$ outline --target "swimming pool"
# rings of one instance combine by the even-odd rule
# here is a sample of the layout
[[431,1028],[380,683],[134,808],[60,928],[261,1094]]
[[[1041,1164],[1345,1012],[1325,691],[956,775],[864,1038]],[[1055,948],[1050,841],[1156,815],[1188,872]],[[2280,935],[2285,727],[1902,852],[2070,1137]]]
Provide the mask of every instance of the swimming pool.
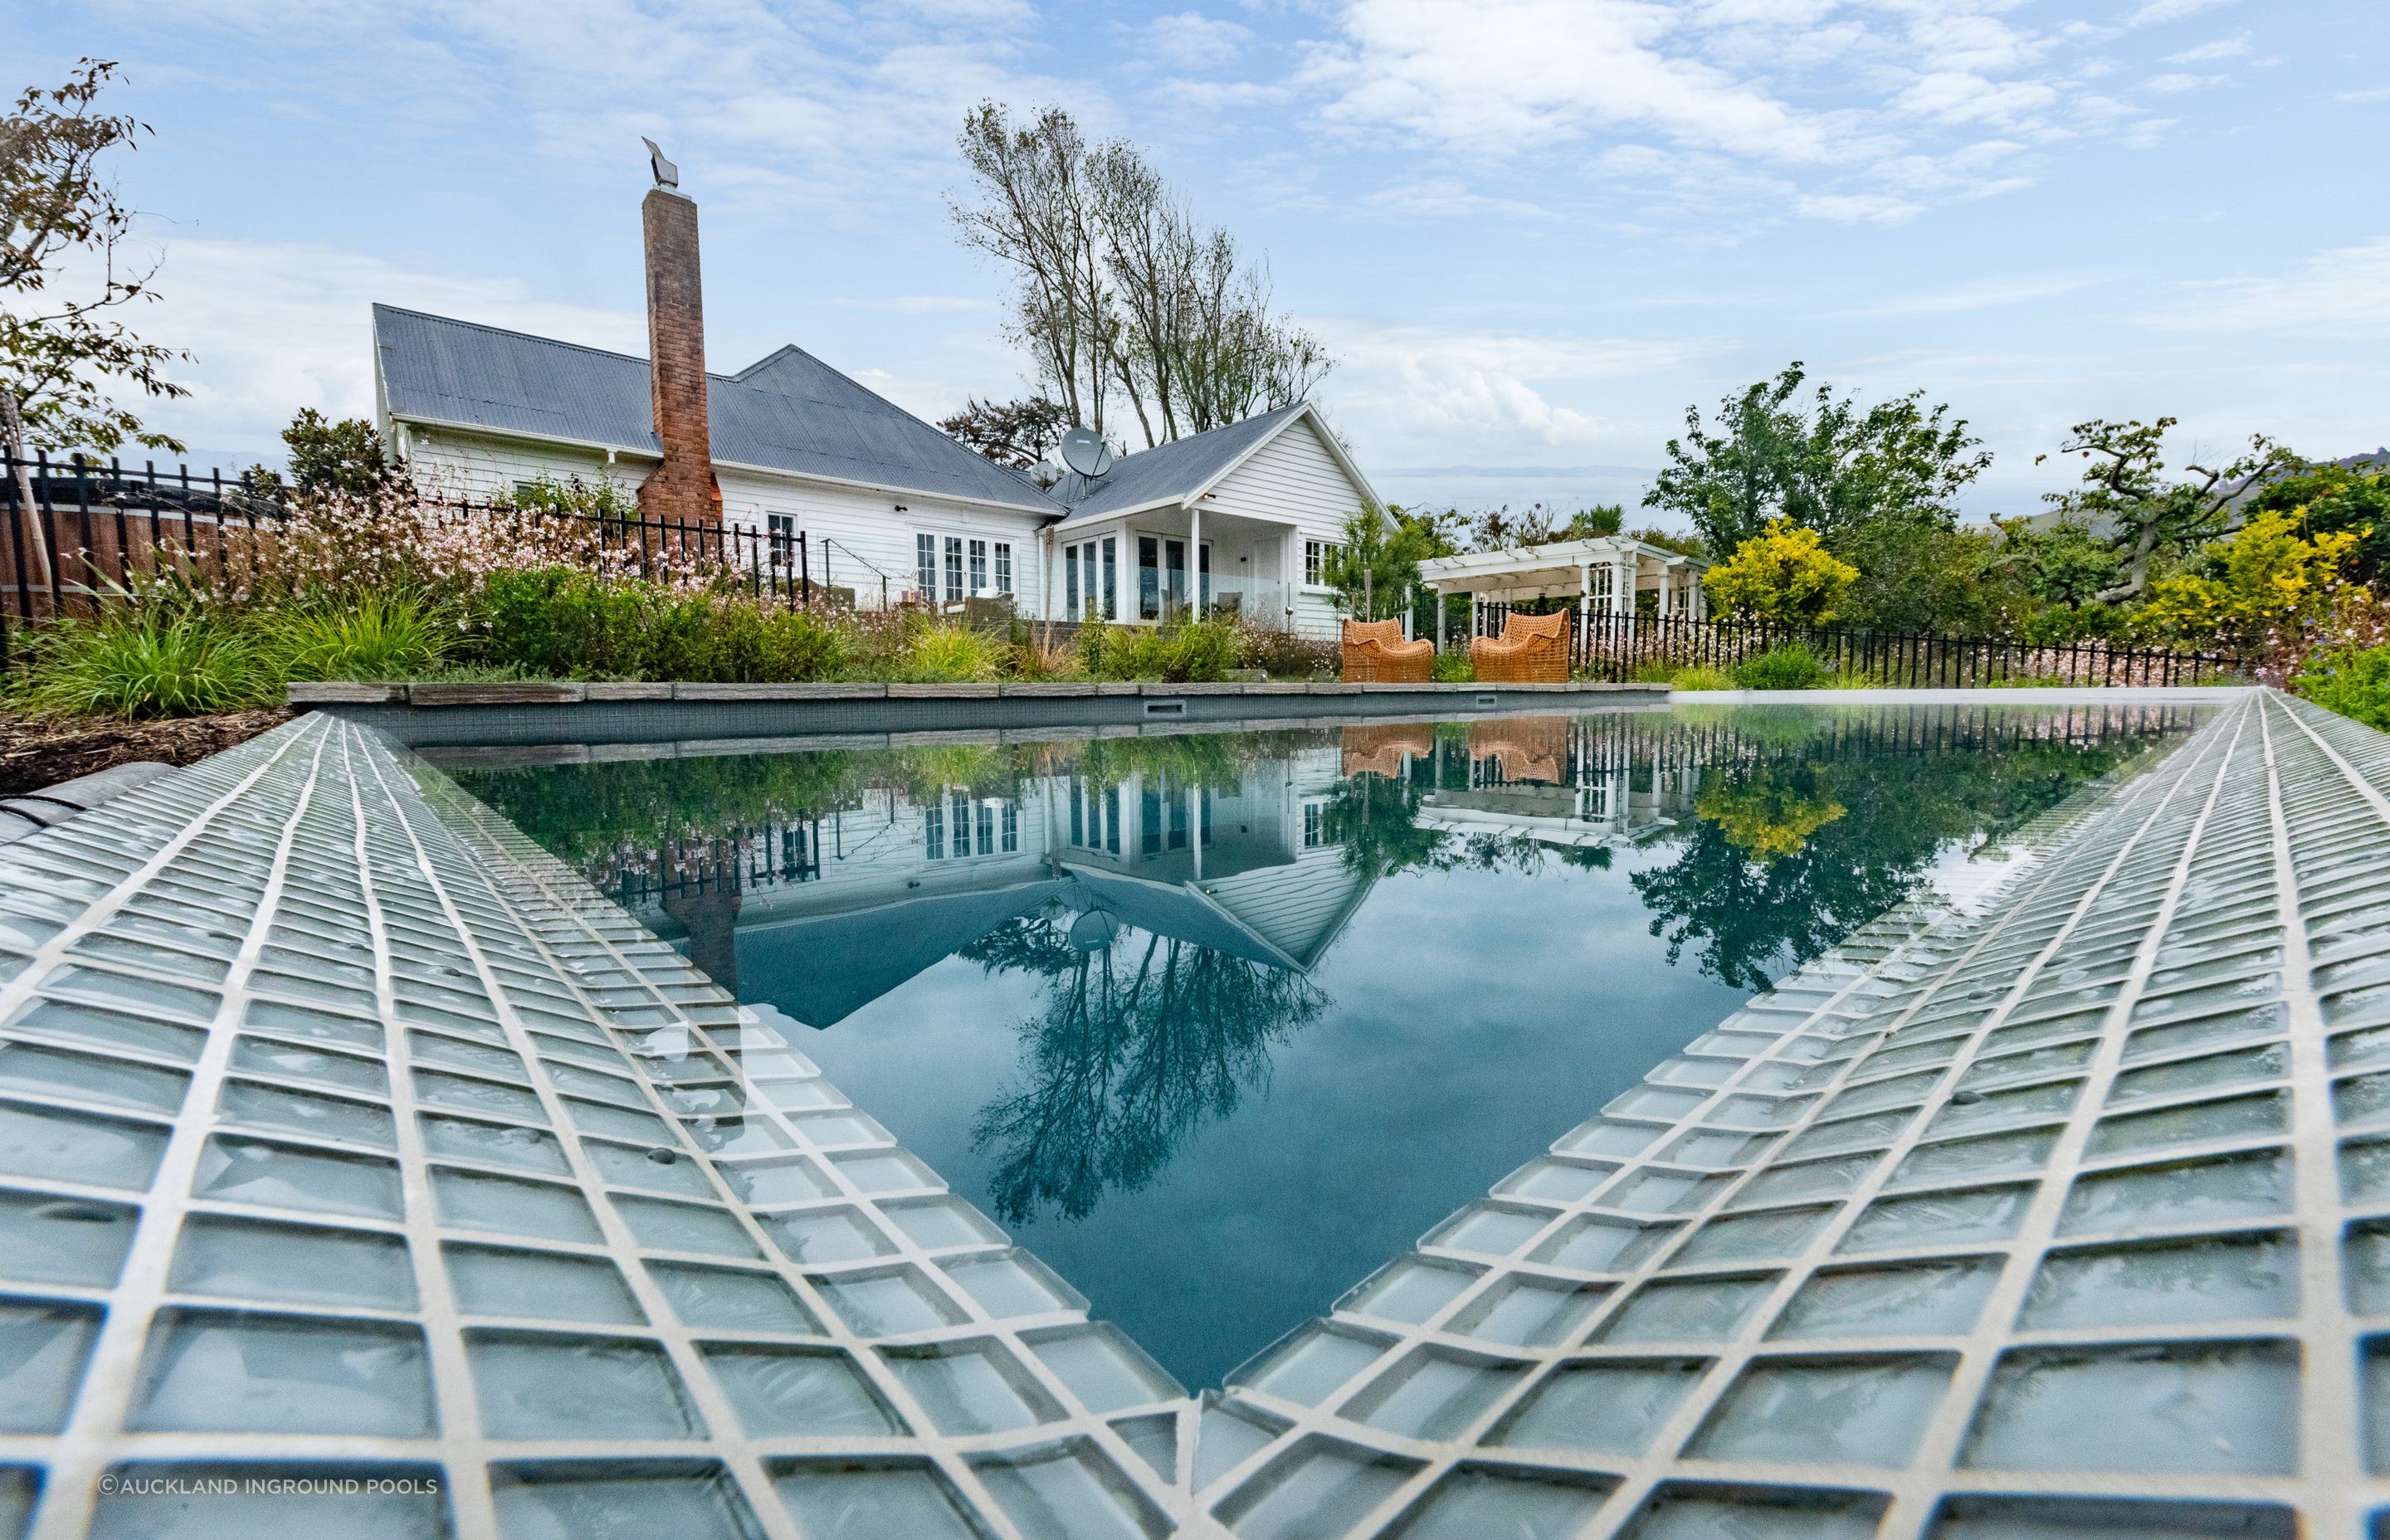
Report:
[[2003,866],[1999,837],[2096,778],[2152,761],[2204,719],[2197,706],[1818,708],[1758,707],[1008,742],[956,738],[905,747],[678,757],[451,772],[779,1027],[856,1104],[1189,1385],[1214,1384],[1734,1009],[1743,999],[1900,901],[1934,892],[1959,905]]

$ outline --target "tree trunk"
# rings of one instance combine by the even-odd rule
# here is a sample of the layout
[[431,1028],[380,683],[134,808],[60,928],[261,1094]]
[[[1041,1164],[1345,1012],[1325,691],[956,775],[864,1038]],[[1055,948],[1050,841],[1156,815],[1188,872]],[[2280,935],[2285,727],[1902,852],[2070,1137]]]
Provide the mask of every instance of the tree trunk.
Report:
[[[34,499],[34,490],[28,464],[28,451],[22,421],[13,390],[0,384],[0,447],[12,458],[19,520],[25,524],[35,558],[41,587],[55,594],[50,558]],[[29,622],[33,618],[30,613],[24,618]]]

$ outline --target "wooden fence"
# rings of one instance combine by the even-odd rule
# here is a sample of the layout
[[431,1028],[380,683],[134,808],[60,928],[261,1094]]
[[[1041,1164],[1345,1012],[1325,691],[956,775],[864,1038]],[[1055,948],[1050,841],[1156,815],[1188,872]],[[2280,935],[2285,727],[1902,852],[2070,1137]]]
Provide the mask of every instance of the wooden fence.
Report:
[[[218,472],[86,461],[54,462],[40,454],[26,463],[0,454],[0,625],[90,613],[102,598],[168,559],[216,572],[276,537],[293,514],[273,493],[254,493]],[[440,523],[494,522],[546,537],[545,544],[593,565],[647,576],[700,574],[777,602],[805,607],[825,597],[812,578],[810,544],[806,532],[774,533],[713,523],[515,507],[508,505],[428,498],[424,508]],[[23,516],[16,473],[21,462],[33,481],[33,518]]]
[[[2077,686],[2185,686],[2237,682],[2247,674],[2246,661],[2231,655],[2127,645],[2097,640],[2055,644],[2004,637],[1773,625],[1758,622],[1598,613],[1581,626],[1571,604],[1569,635],[1572,672],[1582,677],[1615,682],[1664,677],[1681,669],[1702,667],[1727,673],[1780,647],[1805,646],[1839,675],[1857,683],[1903,687],[1960,688],[2034,684]],[[1484,630],[1498,635],[1504,616],[1500,607],[1488,606]],[[1447,650],[1467,648],[1466,635],[1446,637]]]

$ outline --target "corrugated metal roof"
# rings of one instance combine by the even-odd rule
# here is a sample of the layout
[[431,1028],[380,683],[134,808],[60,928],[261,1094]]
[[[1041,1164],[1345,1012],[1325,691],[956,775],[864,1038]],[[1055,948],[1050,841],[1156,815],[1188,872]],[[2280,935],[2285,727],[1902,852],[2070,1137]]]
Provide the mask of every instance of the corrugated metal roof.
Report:
[[[392,416],[578,442],[656,455],[647,360],[377,303],[373,313],[379,363]],[[732,376],[708,373],[710,442],[716,460],[924,494],[1000,503],[1049,514],[1065,511],[1027,480],[988,460],[792,345]]]
[[1119,512],[1189,496],[1214,479],[1291,415],[1304,410],[1304,404],[1297,404],[1123,457],[1102,477],[1092,481],[1070,472],[1048,493],[1053,499],[1068,507],[1073,519]]

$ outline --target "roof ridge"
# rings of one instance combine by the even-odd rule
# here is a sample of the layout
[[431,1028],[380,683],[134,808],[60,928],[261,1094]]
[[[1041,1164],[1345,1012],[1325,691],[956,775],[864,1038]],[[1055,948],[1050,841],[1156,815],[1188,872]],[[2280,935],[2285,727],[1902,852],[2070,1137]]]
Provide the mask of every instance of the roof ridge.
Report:
[[[469,320],[379,302],[372,302],[373,311],[384,311],[495,335],[503,336],[635,364],[644,368],[651,366],[651,360],[646,355],[634,354],[482,322]],[[740,384],[739,377],[721,373],[708,368],[708,379]]]

